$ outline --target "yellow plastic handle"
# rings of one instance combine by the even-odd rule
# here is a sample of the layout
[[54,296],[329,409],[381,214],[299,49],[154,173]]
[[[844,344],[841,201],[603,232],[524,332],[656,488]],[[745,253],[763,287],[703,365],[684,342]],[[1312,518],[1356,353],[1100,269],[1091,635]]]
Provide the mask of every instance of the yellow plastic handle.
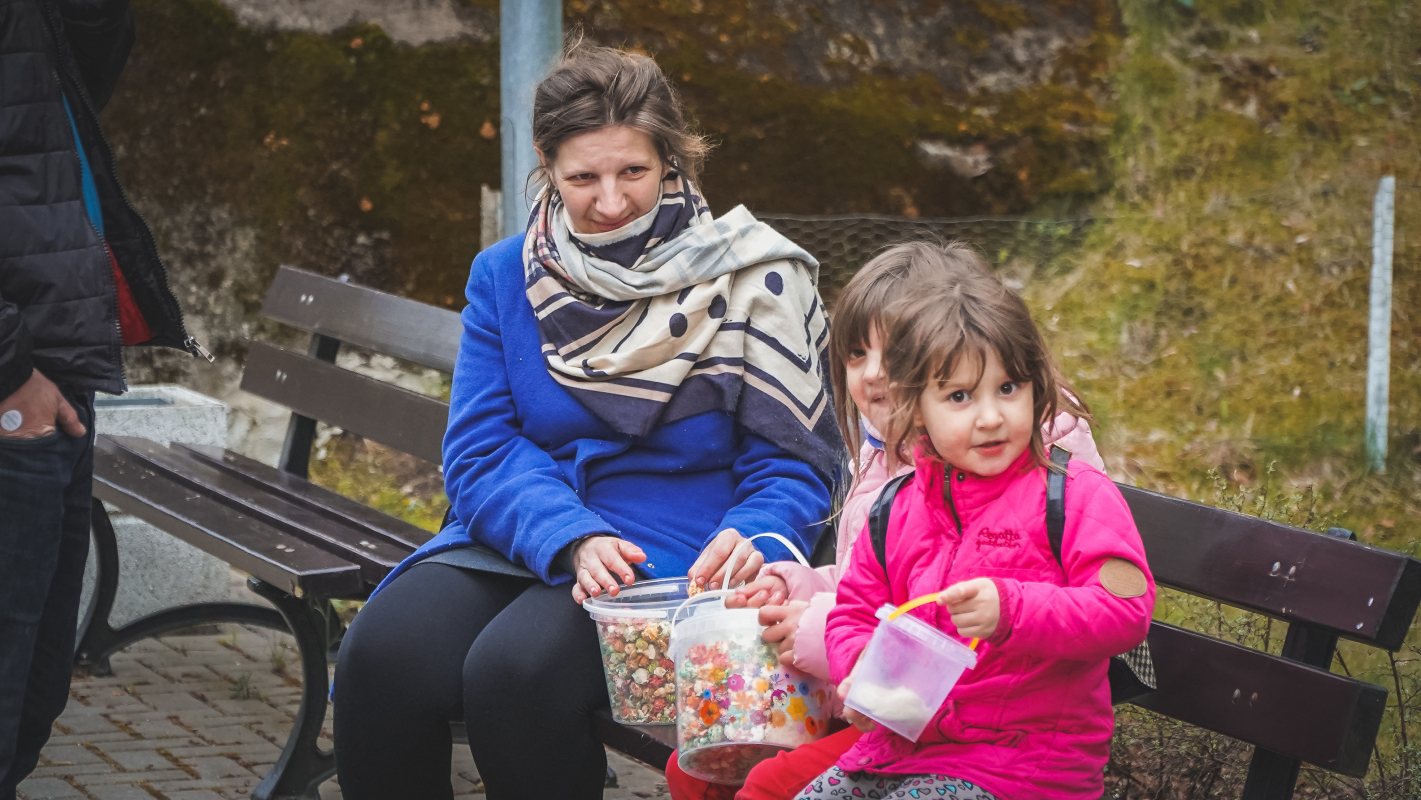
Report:
[[[932,593],[911,600],[897,607],[894,611],[889,614],[888,619],[891,620],[911,610],[920,606],[935,602],[939,599],[941,593]],[[975,650],[980,640],[974,637],[969,644],[969,649]]]

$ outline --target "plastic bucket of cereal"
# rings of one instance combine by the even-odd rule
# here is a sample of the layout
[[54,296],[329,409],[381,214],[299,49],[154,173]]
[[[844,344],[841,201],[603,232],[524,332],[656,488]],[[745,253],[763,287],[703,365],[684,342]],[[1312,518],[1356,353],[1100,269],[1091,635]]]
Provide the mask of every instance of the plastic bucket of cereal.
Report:
[[676,664],[678,765],[688,774],[710,782],[731,785],[741,784],[755,764],[778,753],[815,741],[825,735],[831,711],[831,689],[822,680],[779,664],[779,643],[764,643],[757,609],[725,609],[724,599],[731,591],[711,591],[690,599],[674,617],[672,656]]
[[894,615],[894,606],[885,605],[877,613],[880,621],[858,664],[845,704],[915,743],[942,705],[964,671],[975,666],[977,658],[974,650],[921,620],[905,614]]
[[582,604],[596,623],[612,714],[619,723],[636,725],[675,725],[675,668],[669,652],[672,613],[687,599],[689,583],[685,577],[637,582],[621,589],[616,597],[606,595],[588,599]]

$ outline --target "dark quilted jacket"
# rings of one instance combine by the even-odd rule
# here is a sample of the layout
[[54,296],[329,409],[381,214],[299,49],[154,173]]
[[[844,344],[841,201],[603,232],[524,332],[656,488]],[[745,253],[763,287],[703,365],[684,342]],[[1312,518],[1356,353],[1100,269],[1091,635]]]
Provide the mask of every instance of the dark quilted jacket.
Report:
[[116,285],[107,251],[83,205],[81,171],[74,136],[62,103],[67,94],[98,191],[109,246],[153,335],[147,343],[199,351],[185,330],[148,227],[127,200],[115,176],[112,153],[98,126],[97,112],[110,98],[135,37],[128,0],[0,0],[0,399],[16,391],[36,369],[64,387],[117,393],[124,390]]

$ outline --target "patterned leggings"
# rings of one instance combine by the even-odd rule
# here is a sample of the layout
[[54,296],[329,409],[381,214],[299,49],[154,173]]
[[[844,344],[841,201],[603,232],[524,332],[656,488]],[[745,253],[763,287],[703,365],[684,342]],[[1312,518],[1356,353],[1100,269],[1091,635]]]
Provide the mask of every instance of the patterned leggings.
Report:
[[837,767],[833,767],[815,779],[796,796],[796,800],[827,800],[833,798],[862,798],[866,800],[965,800],[998,800],[996,796],[971,783],[943,775],[902,775],[898,776],[872,775],[861,772],[845,772]]

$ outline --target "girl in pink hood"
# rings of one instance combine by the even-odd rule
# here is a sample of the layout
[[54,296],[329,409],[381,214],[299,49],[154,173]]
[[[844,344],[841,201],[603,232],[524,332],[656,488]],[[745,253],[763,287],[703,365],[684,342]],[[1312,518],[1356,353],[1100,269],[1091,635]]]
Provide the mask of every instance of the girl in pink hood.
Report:
[[883,428],[890,469],[897,469],[892,456],[915,444],[915,475],[896,495],[887,532],[885,564],[869,546],[854,547],[838,588],[838,603],[828,614],[825,639],[831,675],[846,697],[855,667],[877,624],[876,609],[939,592],[938,601],[909,613],[961,640],[979,639],[977,666],[964,674],[917,742],[909,741],[849,709],[844,715],[865,733],[827,770],[804,787],[799,798],[908,798],[1093,800],[1101,795],[1113,720],[1107,677],[1108,659],[1141,643],[1147,632],[1156,593],[1138,533],[1120,492],[1098,468],[1074,458],[1066,471],[1066,524],[1059,560],[1051,549],[1045,525],[1047,454],[1042,428],[1063,402],[1056,369],[1023,301],[1004,287],[970,249],[914,244],[906,279],[914,294],[889,305],[881,319],[891,412]]
[[[825,625],[840,578],[860,533],[865,529],[870,508],[889,479],[914,469],[903,457],[890,470],[881,432],[889,422],[888,381],[883,368],[880,333],[883,311],[891,304],[915,294],[914,281],[948,282],[956,271],[946,259],[915,259],[925,245],[910,244],[888,248],[860,269],[840,293],[834,307],[829,352],[834,398],[840,429],[851,452],[857,451],[854,482],[843,501],[839,515],[835,564],[813,569],[791,562],[766,563],[756,580],[744,586],[728,605],[761,607],[760,623],[768,626],[764,640],[781,643],[781,662],[826,680],[831,677],[825,644]],[[665,769],[673,800],[789,800],[810,780],[832,764],[859,739],[860,731],[850,726],[798,750],[786,752],[755,767],[743,787],[717,786],[688,776],[680,770],[674,753]],[[1077,405],[1060,377],[1062,411],[1042,431],[1043,441],[1070,449],[1074,458],[1103,470],[1084,409]],[[914,277],[909,280],[910,267],[916,267]]]

